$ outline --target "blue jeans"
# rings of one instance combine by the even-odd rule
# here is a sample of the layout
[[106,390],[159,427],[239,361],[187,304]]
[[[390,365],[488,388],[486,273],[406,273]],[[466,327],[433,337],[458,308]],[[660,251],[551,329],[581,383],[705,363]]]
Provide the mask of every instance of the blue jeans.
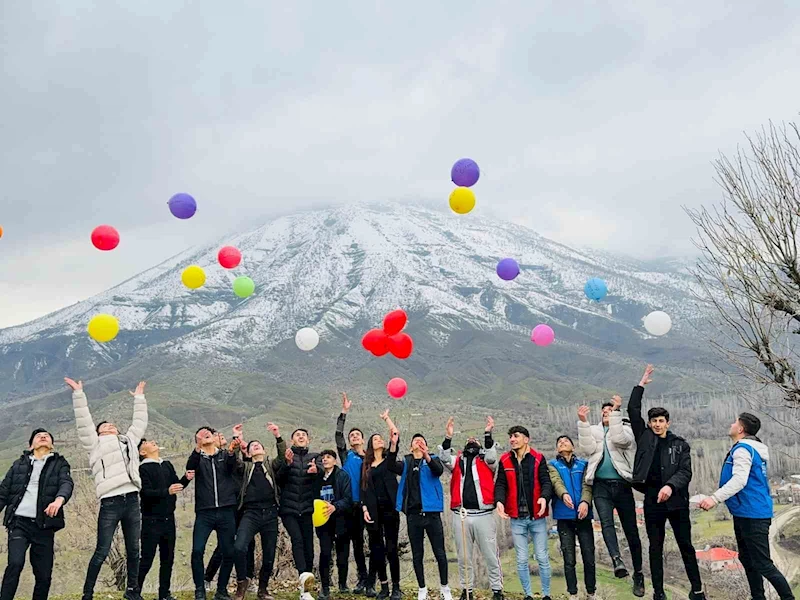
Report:
[[529,540],[533,540],[535,556],[538,564],[543,596],[550,595],[551,569],[549,560],[547,522],[546,518],[538,519],[522,518],[524,519],[511,518],[511,529],[516,555],[518,576],[526,596],[532,596],[529,565]]

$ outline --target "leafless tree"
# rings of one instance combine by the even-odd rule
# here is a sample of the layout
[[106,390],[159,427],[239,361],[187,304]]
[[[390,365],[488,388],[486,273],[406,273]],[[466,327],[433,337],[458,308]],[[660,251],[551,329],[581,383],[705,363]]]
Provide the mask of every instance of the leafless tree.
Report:
[[732,158],[721,156],[715,163],[717,178],[724,195],[723,204],[712,209],[686,210],[697,227],[699,237],[694,241],[703,254],[694,272],[701,291],[700,297],[717,310],[720,337],[712,342],[718,352],[749,384],[743,394],[747,400],[771,413],[771,408],[788,408],[792,413],[791,425],[794,429],[800,417],[800,388],[798,344],[800,331],[800,266],[798,262],[798,230],[800,226],[800,131],[795,123],[778,126],[771,124],[752,137],[748,137],[748,144]]

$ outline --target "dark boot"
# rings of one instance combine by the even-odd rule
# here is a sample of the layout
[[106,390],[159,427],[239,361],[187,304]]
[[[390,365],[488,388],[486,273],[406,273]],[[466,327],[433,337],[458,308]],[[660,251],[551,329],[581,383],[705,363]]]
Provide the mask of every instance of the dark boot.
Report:
[[706,600],[706,597],[703,591],[699,591],[699,592],[692,591],[689,596],[689,600]]
[[397,585],[393,584],[391,593],[390,600],[401,600],[402,598],[401,590],[399,586],[400,585]]
[[374,583],[370,582],[368,582],[366,586],[365,593],[366,597],[373,598],[375,598],[377,595],[375,588]]
[[234,596],[234,600],[244,600],[249,586],[249,579],[244,579],[242,580],[238,580],[236,590]]
[[274,600],[274,597],[269,594],[268,589],[268,582],[260,582],[257,594],[257,600]]
[[330,588],[326,587],[323,587],[320,594],[318,594],[317,599],[318,600],[330,600]]
[[493,596],[492,600],[504,600],[503,590],[493,590]]
[[386,583],[381,583],[381,589],[377,596],[377,600],[388,600],[390,594],[389,590],[389,586],[388,582]]
[[363,595],[366,591],[366,585],[367,583],[366,578],[360,577],[359,578],[355,587],[351,592],[356,595]]
[[195,591],[194,596],[195,600],[206,600],[206,592],[205,587],[200,587],[202,588],[196,588]]
[[612,561],[615,577],[620,578],[624,578],[628,576],[628,572],[620,556],[612,557]]
[[632,593],[638,597],[643,597],[645,593],[645,589],[644,576],[642,572],[635,573],[633,575]]

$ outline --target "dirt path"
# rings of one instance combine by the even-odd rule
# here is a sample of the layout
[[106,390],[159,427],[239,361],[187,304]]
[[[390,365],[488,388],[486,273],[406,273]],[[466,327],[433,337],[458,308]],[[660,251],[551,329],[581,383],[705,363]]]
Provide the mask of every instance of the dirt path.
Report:
[[774,519],[770,529],[769,536],[770,550],[773,560],[778,568],[791,583],[800,571],[800,555],[795,554],[783,548],[777,543],[779,533],[794,517],[800,517],[800,507],[787,510]]

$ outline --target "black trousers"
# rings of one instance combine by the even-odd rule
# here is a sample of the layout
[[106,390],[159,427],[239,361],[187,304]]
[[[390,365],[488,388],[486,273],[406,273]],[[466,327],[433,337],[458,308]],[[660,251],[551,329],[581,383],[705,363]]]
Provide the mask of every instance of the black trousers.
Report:
[[[218,543],[207,565],[204,577],[205,581],[210,583],[216,575],[222,563],[223,558],[221,546]],[[255,564],[255,538],[251,542],[248,551],[246,572],[248,580],[254,578]],[[235,523],[237,530],[240,524],[242,515],[242,510],[237,510],[235,517]]]
[[196,590],[204,589],[204,578],[203,557],[206,545],[212,532],[216,531],[218,543],[222,554],[222,560],[217,587],[218,592],[227,594],[227,586],[233,566],[234,554],[234,542],[236,530],[235,517],[235,510],[232,506],[196,511],[194,527],[191,560],[191,566],[194,585]]
[[8,562],[4,573],[0,590],[0,600],[13,600],[17,590],[21,573],[25,563],[25,555],[30,547],[30,560],[35,579],[35,584],[32,596],[33,600],[46,600],[49,594],[54,560],[54,531],[42,529],[36,524],[35,519],[15,517],[8,531]]
[[595,557],[594,534],[591,519],[587,518],[580,520],[557,520],[557,528],[563,560],[568,593],[572,595],[578,595],[578,590],[576,568],[576,537],[579,542],[584,570],[584,582],[587,594],[593,594],[596,590],[596,574]]
[[393,587],[400,587],[400,568],[398,546],[400,515],[393,507],[379,507],[377,514],[371,516],[373,523],[366,525],[369,538],[370,550],[370,569],[367,582],[374,587],[377,577],[382,583],[388,581],[386,565],[388,561]]
[[299,574],[306,572],[311,572],[313,568],[313,556],[314,546],[313,542],[314,530],[312,519],[311,513],[300,515],[281,515],[282,521],[291,541],[293,558]]
[[691,585],[692,591],[702,591],[702,583],[695,550],[692,544],[690,512],[688,508],[672,510],[667,510],[665,504],[657,504],[654,498],[646,496],[644,504],[645,523],[649,541],[649,555],[652,585],[655,593],[664,593],[663,553],[666,521],[669,521],[677,542],[684,565],[686,573]]
[[124,538],[127,562],[127,590],[138,590],[138,580],[141,525],[141,516],[138,492],[132,492],[125,495],[102,499],[98,516],[97,538],[96,549],[89,563],[83,591],[83,598],[87,600],[92,599],[96,582],[103,564],[109,553],[117,526],[121,524]]
[[602,535],[611,558],[621,556],[614,521],[614,510],[616,509],[630,549],[632,564],[635,572],[642,572],[642,547],[637,526],[635,502],[631,486],[623,480],[611,480],[595,479],[593,486],[594,502],[602,528]]
[[745,571],[751,592],[752,600],[766,600],[763,578],[767,579],[778,594],[781,600],[794,600],[795,597],[788,582],[771,560],[769,544],[769,529],[772,519],[753,519],[733,517],[734,529],[739,551],[739,559]]
[[349,559],[348,552],[349,539],[347,535],[336,535],[336,518],[334,515],[326,524],[315,529],[320,543],[320,548],[319,569],[322,588],[326,589],[330,587],[330,574],[333,550],[335,545],[336,551],[338,576],[340,586],[346,585]]
[[170,588],[176,539],[176,528],[174,515],[167,517],[149,517],[143,515],[142,520],[141,549],[141,555],[139,571],[139,590],[143,589],[144,581],[152,566],[157,549],[159,552],[159,585],[158,598],[166,598],[171,595]]
[[424,565],[424,536],[427,535],[437,562],[441,586],[448,585],[448,567],[441,513],[432,513],[410,514],[406,516],[409,541],[412,549],[412,560],[416,577],[420,588],[426,587]]
[[[345,520],[345,531],[341,537],[347,541],[342,548],[346,559],[349,558],[349,546],[352,544],[354,558],[357,568],[358,578],[359,582],[365,582],[368,577],[368,573],[366,563],[364,543],[364,530],[365,526],[362,507],[361,503],[356,503],[352,508],[337,517]],[[340,576],[340,584],[345,584],[347,580],[347,570],[345,570],[343,580]],[[339,552],[337,549],[337,556]]]
[[262,563],[259,575],[259,587],[266,587],[273,571],[278,535],[278,506],[263,509],[244,509],[237,531],[234,549],[237,580],[251,579],[253,575],[252,555],[251,551],[253,547],[256,534],[260,534],[262,549]]

